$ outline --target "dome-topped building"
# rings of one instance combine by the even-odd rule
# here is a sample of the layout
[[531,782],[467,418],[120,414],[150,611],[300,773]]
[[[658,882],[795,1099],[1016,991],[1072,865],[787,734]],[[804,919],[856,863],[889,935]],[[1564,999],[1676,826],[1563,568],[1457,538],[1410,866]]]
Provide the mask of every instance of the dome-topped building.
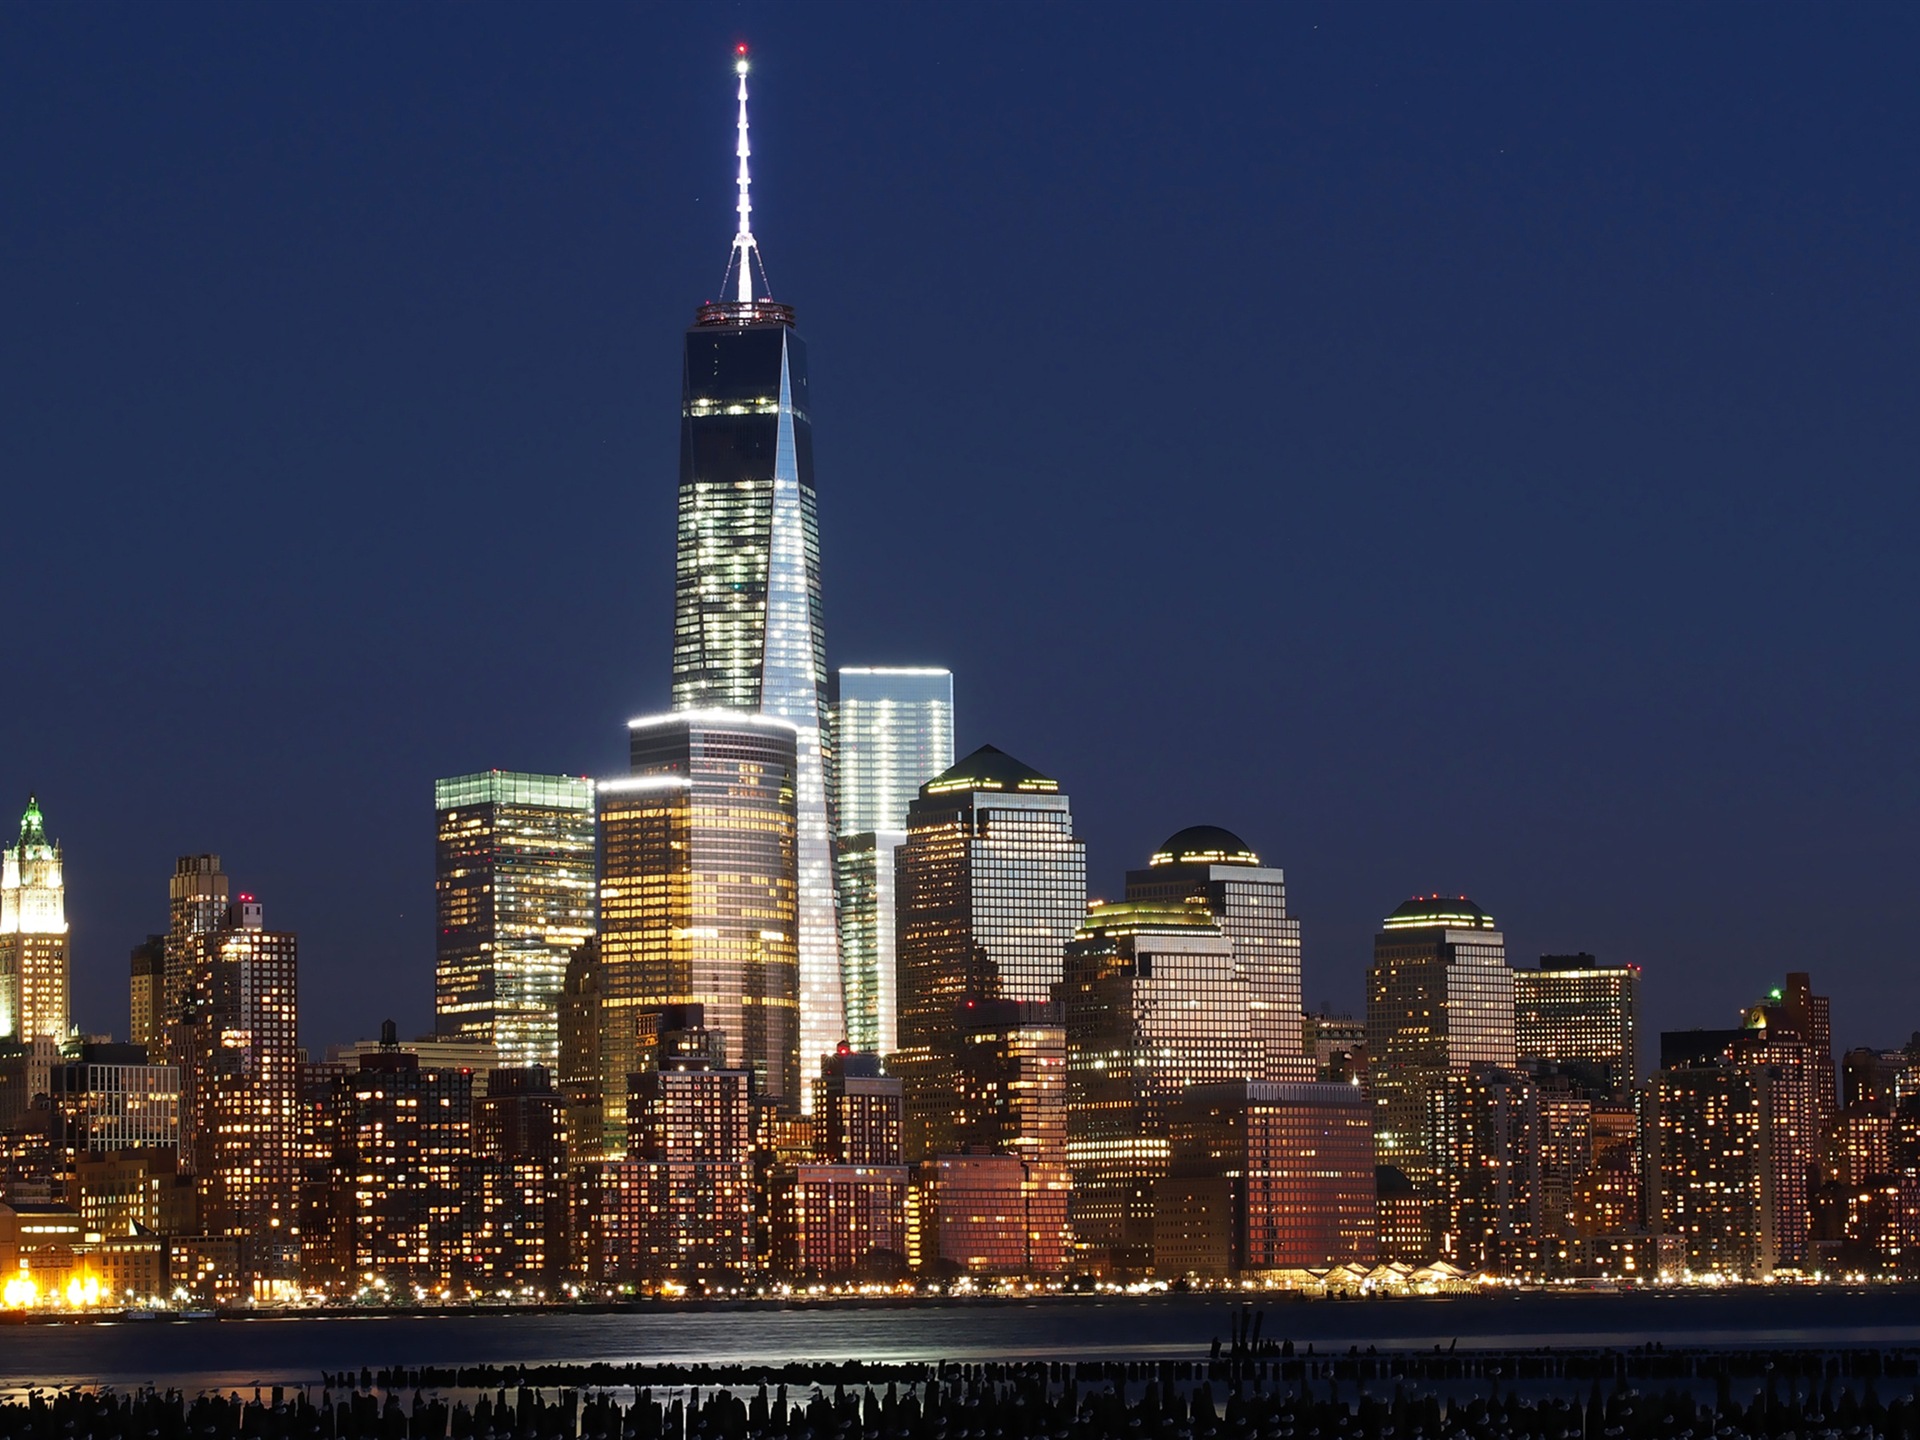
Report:
[[1182,829],[1166,840],[1150,857],[1149,866],[1207,864],[1260,866],[1260,857],[1236,835],[1220,826],[1198,825]]
[[1301,959],[1299,922],[1288,914],[1284,872],[1264,865],[1259,855],[1237,834],[1216,825],[1196,825],[1177,830],[1151,854],[1147,867],[1127,872],[1126,901],[1203,908],[1232,943],[1236,972],[1250,988],[1244,1023],[1260,1057],[1258,1073],[1247,1078],[1277,1081],[1312,1080],[1313,1068],[1305,1056],[1301,1026]]
[[1493,917],[1466,896],[1434,894],[1415,895],[1397,907],[1383,922],[1383,930],[1395,930],[1423,928],[1476,929],[1492,930],[1497,928]]

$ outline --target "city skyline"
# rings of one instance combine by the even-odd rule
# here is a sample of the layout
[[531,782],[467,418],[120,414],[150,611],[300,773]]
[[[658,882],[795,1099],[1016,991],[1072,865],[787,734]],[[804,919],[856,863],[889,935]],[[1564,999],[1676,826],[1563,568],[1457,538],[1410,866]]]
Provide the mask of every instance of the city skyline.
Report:
[[[1219,536],[1219,551],[1195,548],[1137,520],[1117,529],[1082,505],[1093,496],[1072,471],[1048,468],[1061,452],[1041,444],[1018,466],[1033,508],[1024,534],[1007,528],[979,583],[952,599],[923,594],[885,621],[875,597],[917,568],[900,558],[932,545],[943,560],[942,509],[876,512],[881,489],[918,483],[899,472],[902,458],[950,475],[944,460],[902,446],[913,435],[937,436],[945,407],[923,408],[857,352],[880,330],[849,297],[847,271],[826,262],[827,246],[846,242],[870,202],[845,190],[848,178],[821,167],[821,137],[834,125],[861,121],[854,143],[894,144],[866,122],[878,116],[827,97],[847,61],[775,14],[750,28],[771,76],[759,92],[773,109],[756,131],[770,170],[762,212],[776,258],[777,292],[819,321],[809,325],[818,363],[816,410],[836,452],[821,518],[833,663],[949,665],[960,676],[964,749],[991,738],[1060,778],[1091,851],[1094,895],[1118,899],[1122,876],[1162,836],[1189,824],[1220,824],[1244,837],[1289,876],[1291,912],[1301,918],[1307,1006],[1358,1011],[1367,942],[1379,915],[1409,892],[1466,892],[1488,904],[1509,937],[1509,959],[1587,951],[1646,971],[1646,1031],[1734,1022],[1727,999],[1747,992],[1732,976],[1803,969],[1803,954],[1836,997],[1842,1030],[1837,1045],[1895,1045],[1905,1038],[1868,1029],[1877,1011],[1920,1012],[1904,976],[1882,976],[1900,892],[1894,858],[1911,852],[1912,769],[1892,740],[1912,714],[1910,667],[1886,664],[1883,642],[1870,669],[1856,668],[1887,615],[1905,612],[1870,537],[1844,543],[1782,490],[1784,472],[1702,447],[1706,432],[1685,434],[1678,449],[1714,470],[1746,468],[1751,492],[1766,502],[1739,512],[1743,565],[1810,533],[1816,544],[1806,557],[1819,580],[1785,569],[1780,602],[1738,591],[1753,610],[1745,627],[1704,582],[1699,590],[1674,590],[1665,545],[1705,538],[1713,530],[1695,512],[1721,514],[1715,491],[1688,489],[1686,471],[1662,469],[1669,491],[1633,491],[1618,498],[1633,528],[1664,516],[1675,527],[1671,541],[1636,542],[1620,552],[1622,567],[1594,569],[1598,597],[1589,605],[1549,599],[1536,629],[1514,618],[1546,578],[1543,555],[1571,548],[1590,565],[1614,554],[1602,540],[1623,534],[1586,509],[1596,491],[1534,491],[1512,455],[1481,491],[1459,468],[1423,472],[1432,483],[1367,490],[1369,501],[1398,500],[1429,520],[1423,533],[1447,543],[1455,521],[1433,518],[1450,501],[1493,526],[1503,544],[1492,564],[1512,572],[1502,586],[1467,586],[1432,626],[1411,623],[1413,610],[1378,596],[1353,600],[1352,614],[1331,617],[1309,595],[1282,582],[1259,605],[1235,569],[1263,569],[1265,553]],[[259,707],[227,705],[211,668],[205,683],[175,691],[161,686],[163,714],[126,746],[109,749],[104,724],[140,692],[167,643],[122,605],[83,635],[58,621],[57,644],[86,657],[95,685],[69,684],[10,717],[1,733],[0,794],[38,792],[66,849],[76,1020],[87,1030],[122,1032],[126,953],[160,929],[159,877],[184,853],[217,850],[272,905],[277,922],[302,934],[304,1039],[315,1048],[364,1033],[396,1012],[409,1034],[429,1028],[432,974],[432,836],[423,798],[433,778],[494,767],[611,776],[620,770],[618,719],[666,703],[662,599],[672,574],[670,527],[656,504],[619,538],[624,587],[540,588],[533,609],[547,631],[580,629],[603,671],[650,679],[609,681],[602,674],[537,691],[510,667],[512,703],[488,706],[487,691],[456,662],[431,698],[399,678],[398,657],[415,640],[412,616],[448,617],[430,600],[436,561],[416,555],[414,589],[384,591],[365,571],[391,565],[399,553],[387,533],[411,527],[426,503],[427,486],[395,491],[359,550],[362,523],[319,512],[318,534],[357,539],[329,564],[330,550],[297,547],[278,582],[243,547],[225,581],[196,582],[196,622],[229,627],[234,654],[260,695]],[[713,45],[701,21],[670,28],[661,75],[672,83],[650,115],[660,151],[677,155],[665,182],[624,184],[624,205],[683,235],[644,268],[582,260],[596,270],[595,288],[631,295],[646,317],[619,345],[646,358],[617,366],[618,403],[585,428],[594,443],[621,451],[616,470],[595,470],[603,486],[591,492],[561,487],[562,503],[632,517],[611,498],[665,488],[672,456],[654,411],[671,406],[672,334],[710,279],[723,229],[719,200],[726,175],[724,96],[716,103]],[[1204,665],[1174,651],[1167,674],[1190,679],[1178,707],[1185,733],[1168,730],[1166,713],[1136,721],[1123,713],[1138,692],[1123,679],[1126,646],[1147,636],[1146,657],[1166,648],[1149,612],[1120,607],[1108,613],[1089,586],[1062,593],[1050,578],[1053,544],[1081,554],[1074,524],[1086,523],[1108,544],[1174,544],[1174,585],[1190,569],[1225,588],[1211,614],[1184,613],[1180,625],[1213,638],[1195,642],[1208,665],[1250,642],[1236,611],[1262,616],[1300,646],[1311,699],[1244,684],[1244,660],[1266,668],[1281,652],[1246,648],[1239,687],[1207,683]],[[54,359],[17,400],[25,440],[15,463],[50,483],[28,489],[25,520],[47,534],[46,554],[24,557],[29,577],[56,560],[72,575],[132,568],[132,543],[150,502],[131,492],[81,526],[61,507],[56,484],[68,465],[38,435],[26,410],[34,404],[57,414],[83,392],[65,348],[76,335],[23,289],[10,344],[52,347]],[[1362,228],[1339,203],[1343,192],[1317,169],[1333,163],[1307,137],[1340,89],[1353,55],[1387,42],[1346,32],[1335,51],[1275,63],[1330,68],[1297,106],[1283,93],[1261,98],[1259,114],[1278,126],[1298,164],[1261,172],[1277,217],[1321,206],[1316,227],[1327,235]],[[85,258],[104,271],[66,270],[39,248],[42,238],[84,230],[92,202],[64,193],[51,171],[31,166],[9,220],[26,262],[15,271],[42,289],[97,279],[103,296],[139,290],[110,234],[97,235]],[[1369,717],[1384,710],[1363,669],[1402,667],[1397,682],[1432,678],[1420,650],[1446,632],[1499,692],[1498,706],[1485,699],[1486,686],[1461,685],[1465,713],[1420,739]],[[1898,268],[1884,245],[1843,243],[1826,227],[1775,215],[1775,241],[1751,243],[1728,262],[1778,280],[1790,237],[1826,256],[1839,310],[1872,289],[1879,298],[1896,288],[1868,282]],[[1213,287],[1206,261],[1215,252],[1181,231],[1156,230],[1171,258],[1157,263],[1184,282],[1161,281],[1135,300],[1148,330],[1134,342],[1142,364],[1163,381],[1160,357],[1180,336],[1166,321],[1172,298],[1185,293],[1184,327]],[[1367,536],[1360,512],[1330,511],[1310,492],[1310,476],[1335,477],[1384,462],[1384,451],[1333,456],[1311,449],[1301,485],[1277,488],[1308,508],[1302,518],[1347,560],[1352,536]],[[901,113],[939,139],[974,76],[1013,80],[974,48],[959,47],[953,69],[924,105]],[[1865,204],[1843,188],[1823,190],[1793,163],[1738,171],[1737,213],[1771,214],[1756,197],[1777,178],[1784,190],[1825,198],[1837,216]],[[1737,914],[1730,925],[1719,898],[1792,875],[1795,914],[1754,930]],[[1072,54],[1071,47],[1048,48],[1063,59],[1066,91],[1083,101],[1098,63],[1141,52],[1137,27]],[[997,458],[1037,438],[1016,405],[1005,436],[971,418],[980,412],[979,392],[959,391],[967,414],[962,451]],[[240,471],[264,476],[280,473],[276,432],[254,432],[243,464],[215,475],[215,503],[240,514]],[[73,39],[48,17],[9,17],[10,53],[73,57]],[[226,216],[247,233],[267,192],[247,187],[199,196],[177,218]],[[1575,326],[1557,334],[1527,331],[1508,316],[1502,335],[1533,354],[1614,353]],[[1794,368],[1736,371],[1759,401],[1720,398],[1723,420],[1777,408],[1774,385],[1813,378]],[[346,592],[357,584],[398,600],[396,650],[367,639],[366,616]],[[114,153],[106,141],[138,147],[125,128],[48,145],[38,165],[65,155],[82,174],[85,157]],[[1502,209],[1500,184],[1474,171],[1467,191],[1496,212],[1539,220],[1539,183]],[[267,494],[254,523],[263,541],[302,533],[304,510]],[[387,428],[360,432],[361,457],[421,455],[422,432]],[[1679,672],[1729,635],[1766,631],[1778,653],[1736,646],[1695,683]],[[485,485],[522,489],[578,453],[536,464],[515,449]],[[145,291],[160,305],[184,294],[198,270],[167,274],[168,243],[160,243]],[[1470,278],[1508,250],[1469,229],[1448,231]],[[1011,320],[1025,303],[1020,283],[966,290],[967,303]],[[1213,132],[1168,121],[1174,153],[1214,174],[1201,144]],[[1437,786],[1453,804],[1418,815],[1387,803],[1413,786]],[[446,234],[489,255],[489,227],[524,232],[494,217],[452,226]],[[1012,604],[1033,613],[1035,645],[1006,647],[1003,622]],[[494,195],[547,194],[558,182],[509,171]],[[1377,342],[1394,353],[1407,333],[1432,343],[1433,316],[1388,328]],[[1297,261],[1321,256],[1301,220],[1276,241]],[[463,403],[438,392],[419,393],[411,408],[475,419]],[[1372,203],[1411,193],[1416,203],[1432,204],[1423,179],[1365,190]],[[1666,96],[1664,116],[1712,142],[1720,133]],[[1902,530],[1872,487],[1851,496],[1855,510]],[[1795,676],[1820,676],[1820,689],[1848,697],[1844,713],[1821,708]],[[1877,391],[1855,385],[1854,401],[1880,436],[1901,434],[1870,409]],[[200,124],[164,86],[148,101],[188,128]],[[555,334],[597,323],[571,291]],[[1377,259],[1403,302],[1420,272]],[[161,475],[198,430],[163,432]],[[1628,591],[1651,569],[1661,606],[1639,609]],[[248,271],[270,297],[294,294],[280,270]],[[1309,21],[1263,20],[1273,37],[1305,42]],[[333,689],[310,693],[289,676],[304,666],[330,678]],[[608,224],[627,246],[644,230],[623,208]],[[973,184],[965,154],[944,151],[944,176]],[[897,289],[924,294],[932,278],[959,283],[951,263]],[[1566,42],[1574,27],[1533,20],[1535,40]],[[19,87],[15,107],[58,99],[44,84]],[[1663,371],[1643,350],[1623,349],[1641,380]],[[1370,272],[1313,271],[1335,293]],[[1858,638],[1843,639],[1820,628],[1840,615],[1858,621]],[[1647,307],[1659,287],[1628,285],[1630,313]],[[1637,166],[1651,165],[1650,134],[1625,143]],[[1412,638],[1377,652],[1367,643],[1404,625]],[[1581,130],[1561,124],[1558,141],[1590,156]],[[1645,257],[1645,239],[1605,253],[1611,261]],[[1803,319],[1794,334],[1832,345],[1835,336]],[[1414,410],[1430,422],[1441,392],[1424,389]],[[1741,726],[1710,695],[1728,681]],[[1497,737],[1484,744],[1455,727],[1476,719]],[[1698,242],[1689,232],[1672,241],[1683,269]],[[1470,378],[1464,395],[1476,415],[1491,403]],[[331,628],[298,617],[339,603]],[[1059,641],[1068,633],[1091,636],[1084,659]],[[345,742],[331,737],[378,728],[382,743]],[[1886,342],[1872,325],[1858,331],[1863,354]],[[1182,171],[1148,162],[1156,184],[1176,183]],[[1413,93],[1435,98],[1404,66],[1395,72]],[[22,637],[23,651],[45,668],[39,636]],[[1363,227],[1385,247],[1395,244],[1394,226]],[[1374,656],[1368,662],[1329,661],[1330,648]],[[1019,385],[1037,395],[1044,375],[1018,370]],[[506,121],[484,131],[482,147],[513,133]],[[401,22],[415,40],[434,33],[434,23]],[[1084,324],[1068,324],[1062,343],[1085,344]],[[473,295],[437,294],[434,315]],[[216,331],[194,331],[201,352],[218,348]],[[325,178],[312,155],[296,172],[310,180]],[[365,1006],[369,981],[388,985],[371,1011]],[[1681,53],[1697,32],[1663,31]],[[1909,372],[1901,351],[1882,369],[1895,377]],[[1091,162],[1110,179],[1117,160],[1104,152]],[[150,75],[185,57],[163,48]],[[1181,71],[1155,72],[1178,98]],[[1878,1008],[1867,1004],[1882,981],[1895,988]],[[446,642],[450,661],[468,653],[458,635]],[[1301,556],[1307,574],[1325,582],[1335,577]],[[1372,510],[1380,536],[1397,510]],[[205,401],[178,407],[208,424]],[[1337,148],[1345,131],[1326,125],[1323,143]],[[966,330],[968,355],[980,354],[980,330]],[[1047,20],[1030,21],[1041,40],[1056,37]],[[1538,298],[1540,272],[1519,272]],[[1320,313],[1297,288],[1312,328]],[[322,266],[310,282],[333,295]],[[87,449],[84,464],[100,465],[106,452]],[[1690,172],[1659,172],[1677,188]],[[283,716],[296,727],[268,740]],[[1851,588],[1834,580],[1841,568],[1854,574]],[[531,134],[545,136],[544,123],[525,118]],[[1252,487],[1229,492],[1254,505]],[[1582,678],[1594,660],[1604,680]],[[1660,409],[1657,423],[1671,429],[1673,414]],[[1815,619],[1791,613],[1794,604],[1810,607]]]

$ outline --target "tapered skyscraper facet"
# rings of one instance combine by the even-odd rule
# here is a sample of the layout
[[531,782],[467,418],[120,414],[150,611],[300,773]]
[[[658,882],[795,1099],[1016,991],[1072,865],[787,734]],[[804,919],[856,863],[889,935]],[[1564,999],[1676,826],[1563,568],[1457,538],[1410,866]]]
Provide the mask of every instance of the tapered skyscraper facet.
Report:
[[769,714],[791,722],[798,731],[797,809],[801,1074],[811,1076],[845,1034],[833,874],[832,761],[805,349],[790,307],[753,296],[759,257],[747,220],[745,60],[740,58],[740,221],[725,281],[737,298],[703,305],[686,337],[679,492],[673,692],[674,709],[722,709]]

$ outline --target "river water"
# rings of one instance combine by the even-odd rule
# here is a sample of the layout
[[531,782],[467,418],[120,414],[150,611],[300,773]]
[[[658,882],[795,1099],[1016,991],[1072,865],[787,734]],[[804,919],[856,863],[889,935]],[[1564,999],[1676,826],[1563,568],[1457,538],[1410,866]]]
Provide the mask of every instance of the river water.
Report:
[[[517,1313],[365,1318],[270,1317],[213,1321],[0,1325],[0,1386],[87,1384],[126,1387],[149,1383],[193,1391],[316,1382],[321,1372],[393,1365],[618,1361],[626,1364],[699,1361],[754,1363],[857,1358],[885,1361],[1204,1358],[1212,1338],[1228,1336],[1230,1298],[1216,1295],[866,1304],[855,1303],[719,1308],[671,1305],[625,1313]],[[1920,1346],[1920,1290],[1845,1290],[1835,1288],[1644,1294],[1528,1294],[1335,1301],[1250,1297],[1266,1314],[1264,1336],[1320,1349],[1419,1347],[1633,1346],[1656,1339],[1670,1346]]]

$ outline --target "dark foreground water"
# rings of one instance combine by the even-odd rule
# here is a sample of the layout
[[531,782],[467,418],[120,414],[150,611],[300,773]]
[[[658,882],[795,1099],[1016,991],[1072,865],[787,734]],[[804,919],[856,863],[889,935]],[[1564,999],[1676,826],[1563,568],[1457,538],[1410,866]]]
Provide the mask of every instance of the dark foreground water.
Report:
[[[0,1326],[0,1385],[153,1384],[193,1391],[316,1382],[321,1372],[393,1365],[617,1361],[631,1363],[691,1361],[774,1363],[790,1360],[1148,1359],[1205,1357],[1212,1337],[1228,1338],[1230,1300],[1222,1295],[872,1305],[836,1304],[718,1309],[672,1306],[632,1313],[456,1315],[353,1319],[300,1317],[210,1321]],[[1266,1314],[1264,1335],[1326,1350],[1351,1346],[1626,1347],[1657,1340],[1669,1346],[1920,1346],[1920,1290],[1753,1290],[1693,1294],[1534,1294],[1336,1301],[1249,1297]]]

